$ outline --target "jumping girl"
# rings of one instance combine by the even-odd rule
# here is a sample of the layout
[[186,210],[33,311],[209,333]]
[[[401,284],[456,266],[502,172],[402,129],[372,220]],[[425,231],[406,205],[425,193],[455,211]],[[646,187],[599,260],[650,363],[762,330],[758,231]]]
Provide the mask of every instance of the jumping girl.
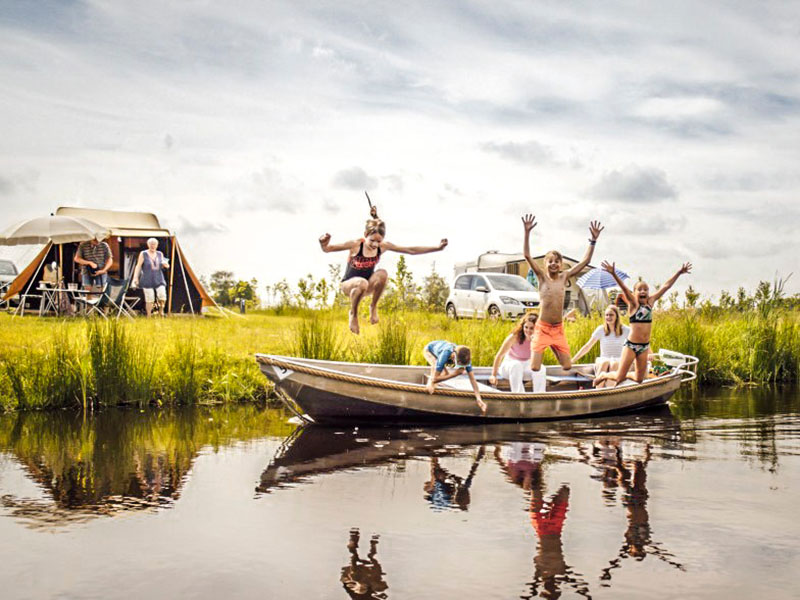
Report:
[[386,229],[385,223],[377,217],[377,208],[373,206],[370,211],[373,218],[367,220],[363,238],[337,244],[330,244],[331,234],[325,233],[318,239],[323,252],[350,251],[346,270],[341,286],[341,291],[350,299],[349,326],[352,333],[359,334],[358,307],[364,297],[371,295],[372,299],[370,307],[370,322],[375,325],[379,320],[377,308],[378,301],[384,290],[388,279],[387,270],[375,268],[383,253],[389,251],[414,255],[442,251],[447,245],[447,239],[442,239],[438,246],[413,246],[409,247],[399,246],[384,240]]
[[633,292],[627,288],[616,272],[615,264],[604,261],[601,266],[612,275],[620,288],[628,305],[628,313],[630,317],[630,333],[624,345],[617,373],[607,373],[599,375],[595,380],[595,387],[605,381],[613,381],[615,386],[623,381],[628,375],[631,365],[635,360],[635,381],[640,383],[645,379],[648,369],[648,359],[652,327],[653,305],[660,298],[674,285],[680,275],[691,272],[692,264],[687,262],[658,290],[654,294],[650,295],[648,283],[640,281],[633,286]]

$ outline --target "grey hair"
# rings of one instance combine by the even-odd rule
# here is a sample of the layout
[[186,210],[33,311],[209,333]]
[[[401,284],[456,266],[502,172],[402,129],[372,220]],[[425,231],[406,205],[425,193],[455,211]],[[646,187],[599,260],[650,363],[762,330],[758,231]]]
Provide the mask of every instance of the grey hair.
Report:
[[149,246],[151,242],[155,242],[157,246],[158,244],[158,240],[155,238],[152,237],[148,239],[146,243],[147,243],[148,247]]

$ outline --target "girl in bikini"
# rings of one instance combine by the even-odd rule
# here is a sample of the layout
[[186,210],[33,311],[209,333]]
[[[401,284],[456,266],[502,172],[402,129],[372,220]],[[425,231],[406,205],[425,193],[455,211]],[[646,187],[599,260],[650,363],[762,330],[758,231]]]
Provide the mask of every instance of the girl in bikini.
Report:
[[615,264],[604,261],[601,267],[611,274],[622,291],[625,300],[628,305],[628,312],[630,316],[630,333],[624,345],[617,373],[605,373],[597,377],[594,382],[596,386],[605,381],[612,381],[614,386],[626,379],[631,366],[635,362],[635,381],[640,383],[645,379],[648,369],[647,363],[649,352],[652,325],[653,307],[654,303],[668,291],[682,274],[691,272],[692,264],[687,262],[659,289],[651,296],[648,284],[642,281],[637,282],[634,286],[633,291],[629,290],[616,273]]
[[442,239],[438,246],[399,246],[385,240],[386,228],[385,223],[377,217],[377,209],[374,205],[371,209],[371,219],[367,220],[363,238],[337,244],[330,244],[331,235],[327,232],[318,239],[323,252],[350,251],[346,270],[341,286],[342,292],[350,298],[349,326],[352,333],[359,334],[358,309],[361,300],[367,296],[373,296],[370,308],[370,322],[375,325],[379,319],[377,309],[378,301],[384,290],[388,279],[387,270],[375,268],[383,253],[389,251],[415,255],[439,251],[443,250],[447,245],[447,239]]

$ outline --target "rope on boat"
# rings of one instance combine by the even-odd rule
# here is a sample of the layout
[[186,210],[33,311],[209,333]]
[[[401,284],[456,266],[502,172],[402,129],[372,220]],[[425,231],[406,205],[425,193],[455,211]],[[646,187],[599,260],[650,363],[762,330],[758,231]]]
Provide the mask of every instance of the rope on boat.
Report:
[[[281,367],[289,370],[339,381],[356,384],[360,384],[387,389],[416,393],[428,393],[424,386],[399,383],[386,380],[358,376],[335,371],[322,370],[302,364],[278,359],[271,356],[259,355],[256,360],[263,364]],[[549,392],[526,395],[488,392],[480,394],[482,398],[496,400],[525,400],[574,399],[576,395],[582,396],[587,395],[592,397],[616,395],[634,389],[632,386],[586,390],[579,390],[567,393]],[[474,391],[435,388],[434,394],[449,396],[474,398]],[[672,375],[668,377],[648,380],[636,385],[635,389],[655,386],[662,385],[671,379]]]

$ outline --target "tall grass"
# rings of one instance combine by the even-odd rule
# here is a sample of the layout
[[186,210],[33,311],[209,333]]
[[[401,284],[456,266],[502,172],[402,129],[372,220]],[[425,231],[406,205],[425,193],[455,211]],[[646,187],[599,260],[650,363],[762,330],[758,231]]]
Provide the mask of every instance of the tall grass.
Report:
[[[257,352],[303,356],[311,358],[394,364],[425,364],[422,349],[431,340],[444,339],[471,347],[474,365],[491,365],[496,351],[515,324],[509,321],[449,320],[442,314],[382,311],[380,324],[372,326],[363,318],[361,335],[355,337],[347,328],[347,310],[314,311],[305,309],[278,316],[268,313],[252,313],[245,318],[174,319],[111,323],[29,317],[13,319],[0,313],[0,409],[30,409],[134,403],[180,404],[269,400],[271,385],[263,376],[252,356]],[[800,312],[765,303],[757,310],[697,309],[658,311],[654,321],[652,342],[654,349],[666,348],[698,356],[700,384],[750,384],[796,382],[800,379]],[[603,319],[597,315],[566,324],[566,335],[574,355]],[[597,345],[583,361],[590,362],[597,354]],[[545,363],[555,363],[551,352],[545,353]]]
[[320,313],[301,320],[295,327],[293,331],[291,351],[296,356],[310,359],[339,360],[345,358],[342,342],[338,329],[331,320]]

